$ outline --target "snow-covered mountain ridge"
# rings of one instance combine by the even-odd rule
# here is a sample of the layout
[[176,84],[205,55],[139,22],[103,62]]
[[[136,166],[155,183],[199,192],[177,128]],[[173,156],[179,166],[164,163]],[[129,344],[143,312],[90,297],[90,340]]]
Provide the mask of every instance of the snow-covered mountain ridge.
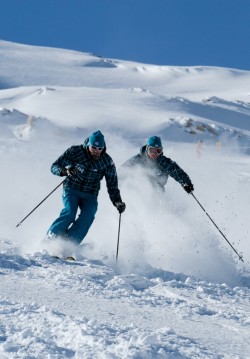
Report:
[[[197,134],[202,138],[205,132],[202,124],[219,128],[210,134],[221,135],[221,122],[226,132],[227,136],[237,138],[238,133],[234,134],[230,133],[238,128],[249,137],[249,115],[250,111],[249,100],[250,92],[249,88],[250,72],[230,69],[201,67],[187,68],[147,65],[119,60],[105,59],[93,55],[71,51],[27,46],[0,41],[0,60],[1,76],[0,80],[1,96],[0,106],[9,109],[14,108],[30,115],[47,118],[60,125],[65,125],[69,124],[85,128],[91,124],[96,127],[107,126],[107,122],[118,132],[126,127],[130,129],[130,137],[134,134],[136,138],[144,131],[145,138],[155,128],[159,133],[170,130],[176,141],[180,137],[187,142],[196,140],[191,136],[187,136],[179,127],[189,119],[199,123],[190,131],[184,127],[184,132]],[[127,111],[128,104],[131,100],[135,110],[131,113]],[[108,122],[104,115],[108,105],[111,109],[108,114]],[[78,110],[72,113],[71,106]],[[65,116],[61,116],[62,109]]]
[[[250,72],[230,69],[210,67],[177,67],[147,65],[61,49],[44,48],[0,41],[0,154],[1,158],[0,253],[0,358],[127,358],[183,358],[243,359],[250,358],[250,305],[249,193],[250,181],[249,159],[250,147]],[[15,225],[57,185],[61,179],[50,174],[50,165],[69,145],[82,143],[91,132],[100,128],[105,135],[108,151],[115,161],[119,174],[122,163],[137,152],[148,136],[155,134],[162,136],[165,155],[175,160],[190,176],[194,184],[195,194],[229,240],[243,256],[244,263],[239,262],[237,257],[191,196],[187,195],[175,181],[169,179],[165,195],[159,201],[147,184],[137,182],[136,176],[120,183],[122,196],[127,205],[127,211],[122,215],[119,260],[115,262],[118,216],[107,195],[104,182],[99,197],[99,208],[94,224],[81,247],[64,247],[56,243],[45,244],[42,240],[48,227],[61,209],[61,188],[51,196],[17,229]],[[64,253],[74,254],[78,260],[74,263],[52,259],[48,253]],[[201,152],[197,153],[196,142],[203,140]]]
[[[1,78],[1,88],[24,86],[54,86],[108,88],[143,88],[164,95],[173,94],[181,96],[188,93],[199,98],[210,92],[214,96],[224,95],[223,98],[227,98],[237,92],[238,100],[249,101],[250,91],[249,86],[250,72],[241,70],[211,67],[196,66],[192,67],[179,67],[150,65],[114,59],[107,59],[87,53],[66,50],[23,45],[0,41],[0,63],[2,71]],[[234,88],[237,83],[237,89]]]

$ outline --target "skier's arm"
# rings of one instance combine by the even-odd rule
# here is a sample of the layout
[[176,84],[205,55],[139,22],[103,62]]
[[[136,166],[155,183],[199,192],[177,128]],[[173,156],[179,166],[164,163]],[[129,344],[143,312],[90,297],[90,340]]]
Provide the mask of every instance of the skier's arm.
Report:
[[122,182],[130,175],[130,171],[137,167],[141,165],[141,156],[142,155],[138,154],[129,159],[124,163],[122,165],[119,169],[119,181]]
[[65,171],[66,167],[72,165],[73,161],[72,160],[72,151],[73,153],[72,147],[68,149],[52,164],[51,169],[51,171],[54,175],[63,176],[67,175],[67,171]]
[[185,190],[189,193],[194,189],[191,180],[185,171],[175,162],[168,158],[164,157],[162,157],[158,163],[159,167],[173,178],[182,185]]
[[108,192],[111,202],[115,205],[116,202],[122,202],[122,201],[119,188],[118,187],[118,179],[117,175],[116,168],[113,162],[111,162],[111,163],[108,167],[105,174],[106,183]]
[[140,164],[141,155],[139,154],[136,155],[132,157],[123,164],[122,167],[132,168],[132,167],[137,165]]

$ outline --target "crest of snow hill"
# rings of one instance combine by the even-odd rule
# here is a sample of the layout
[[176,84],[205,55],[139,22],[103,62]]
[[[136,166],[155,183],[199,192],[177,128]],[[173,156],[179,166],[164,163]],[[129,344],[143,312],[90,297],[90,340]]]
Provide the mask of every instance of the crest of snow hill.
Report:
[[[20,139],[32,139],[32,128],[35,129],[35,123],[48,120],[52,126],[57,126],[59,130],[65,127],[79,127],[85,130],[100,127],[117,135],[123,132],[129,140],[144,139],[154,131],[166,141],[172,141],[194,143],[201,139],[214,146],[219,140],[227,147],[233,139],[235,145],[247,149],[249,142],[250,120],[250,91],[249,87],[250,73],[246,71],[211,67],[176,67],[149,65],[119,60],[107,59],[90,54],[58,49],[27,46],[1,41],[0,48],[1,130],[7,123],[14,123],[13,135]],[[38,120],[32,122],[31,117]],[[11,111],[5,116],[7,110]]]

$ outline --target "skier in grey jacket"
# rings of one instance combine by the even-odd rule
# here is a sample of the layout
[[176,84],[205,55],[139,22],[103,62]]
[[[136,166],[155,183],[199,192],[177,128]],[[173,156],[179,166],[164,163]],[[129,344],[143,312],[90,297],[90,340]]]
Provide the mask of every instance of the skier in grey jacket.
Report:
[[147,144],[142,147],[139,154],[135,155],[123,164],[123,167],[133,168],[138,167],[144,168],[146,170],[145,172],[152,185],[158,189],[163,192],[165,191],[165,186],[167,182],[169,176],[170,176],[180,183],[184,189],[187,193],[191,193],[194,189],[193,185],[189,177],[177,164],[177,163],[168,158],[163,155],[163,150],[162,143],[160,137],[156,136],[153,136],[148,139]]
[[[79,244],[85,237],[94,219],[98,204],[97,199],[100,188],[100,182],[105,176],[108,193],[113,204],[121,214],[125,209],[125,204],[121,198],[119,189],[116,169],[113,160],[106,152],[106,146],[103,134],[99,131],[95,131],[90,137],[85,140],[84,145],[73,146],[66,150],[52,165],[51,170],[53,174],[60,176],[67,176],[64,182],[63,189],[63,202],[64,206],[58,218],[53,222],[48,231],[47,236],[49,238],[59,237],[67,239]],[[79,207],[80,213],[77,219],[75,218]]]

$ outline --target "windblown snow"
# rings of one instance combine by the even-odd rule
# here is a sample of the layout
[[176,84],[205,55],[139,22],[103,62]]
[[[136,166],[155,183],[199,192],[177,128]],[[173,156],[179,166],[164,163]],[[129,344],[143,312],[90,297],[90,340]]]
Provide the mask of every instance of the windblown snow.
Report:
[[[250,289],[249,204],[250,182],[250,72],[233,69],[210,67],[176,67],[149,65],[113,59],[107,59],[90,54],[59,49],[36,47],[0,41],[0,153],[1,159],[0,252],[0,358],[59,358],[131,358],[136,359],[183,358],[242,359],[250,358]],[[98,129],[104,133],[109,153],[116,163],[122,197],[127,206],[121,220],[119,256],[115,261],[119,216],[109,199],[104,181],[99,197],[99,207],[94,223],[80,248],[54,241],[44,242],[46,231],[61,209],[61,187],[43,203],[16,229],[17,224],[60,183],[61,179],[51,174],[50,166],[70,145],[82,143],[89,134]],[[124,179],[121,167],[126,160],[137,153],[150,135],[161,135],[165,155],[176,161],[188,174],[194,184],[195,195],[207,212],[170,177],[165,192],[160,198],[136,172]],[[67,262],[53,258],[51,254],[76,256],[76,262]],[[244,258],[241,262],[229,244]],[[196,148],[198,141],[202,141],[201,149]],[[209,220],[208,213],[218,227]],[[226,236],[228,243],[218,230]]]

